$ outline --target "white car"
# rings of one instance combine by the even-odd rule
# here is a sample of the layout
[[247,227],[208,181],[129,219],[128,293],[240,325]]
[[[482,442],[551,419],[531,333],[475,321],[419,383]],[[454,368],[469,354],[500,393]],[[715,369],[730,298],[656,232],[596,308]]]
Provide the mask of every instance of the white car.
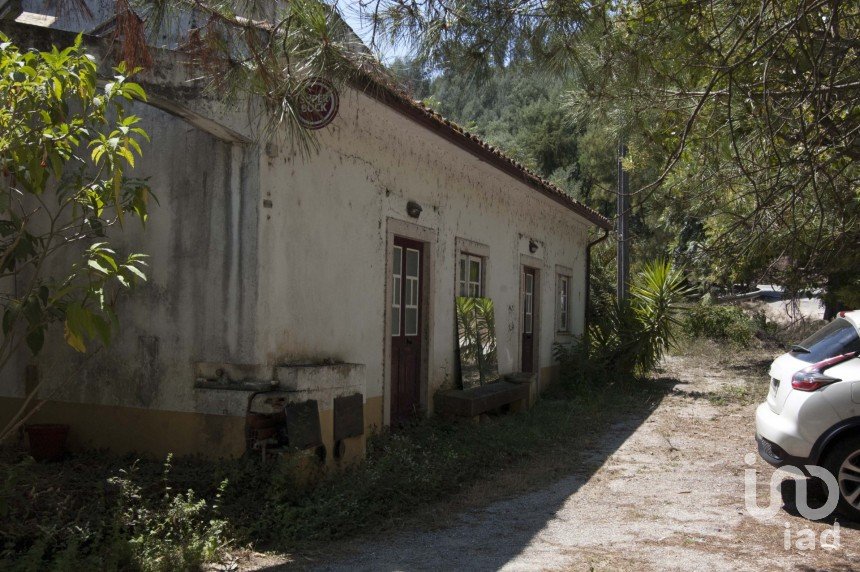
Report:
[[774,361],[770,369],[770,390],[766,401],[756,409],[756,437],[759,453],[764,459],[775,466],[793,465],[803,470],[805,465],[819,465],[830,471],[837,480],[840,496],[837,511],[850,518],[860,521],[860,356],[860,311],[842,312],[839,317]]

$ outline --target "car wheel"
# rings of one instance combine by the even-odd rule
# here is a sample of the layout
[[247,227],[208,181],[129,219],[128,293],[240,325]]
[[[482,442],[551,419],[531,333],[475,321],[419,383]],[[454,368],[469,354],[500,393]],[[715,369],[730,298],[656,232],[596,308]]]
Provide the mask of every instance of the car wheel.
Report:
[[839,490],[839,501],[836,510],[843,515],[855,521],[860,521],[860,438],[851,438],[838,443],[835,447],[827,456],[825,466],[836,478]]

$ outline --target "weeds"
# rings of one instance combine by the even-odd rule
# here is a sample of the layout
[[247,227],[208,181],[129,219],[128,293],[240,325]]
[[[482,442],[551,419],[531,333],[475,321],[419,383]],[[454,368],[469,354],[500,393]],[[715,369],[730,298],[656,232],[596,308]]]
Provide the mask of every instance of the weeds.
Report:
[[[541,400],[532,411],[511,415],[484,418],[481,423],[453,422],[432,418],[395,432],[385,432],[369,439],[367,460],[344,472],[326,476],[316,485],[296,484],[296,472],[287,461],[268,473],[255,466],[254,485],[227,491],[228,503],[235,508],[257,502],[261,510],[250,518],[238,511],[232,521],[244,539],[281,549],[289,549],[308,541],[322,541],[340,538],[383,526],[457,493],[503,469],[522,464],[553,451],[570,457],[578,441],[591,434],[620,411],[648,406],[643,388],[612,396],[608,388],[572,395],[559,389],[555,396]],[[258,492],[261,488],[269,493],[261,498]]]
[[[385,528],[511,468],[576,463],[577,449],[610,421],[626,413],[648,410],[660,395],[646,385],[633,383],[588,389],[558,387],[528,412],[484,418],[481,423],[453,422],[432,418],[395,432],[385,432],[369,439],[367,460],[345,471],[328,474],[299,455],[265,465],[246,459],[226,462],[169,459],[163,469],[151,461],[134,462],[95,455],[52,465],[5,463],[16,475],[8,477],[0,495],[0,507],[5,507],[0,535],[3,544],[2,563],[13,570],[77,569],[162,571],[195,569],[205,562],[217,561],[229,545],[291,550],[310,542],[336,539]],[[45,534],[47,521],[53,528]]]
[[126,538],[134,561],[143,572],[167,572],[175,570],[197,570],[205,563],[217,561],[229,543],[225,536],[226,521],[215,515],[227,484],[226,480],[222,481],[215,496],[215,503],[211,508],[206,500],[198,498],[192,489],[175,494],[170,486],[169,475],[172,464],[172,456],[167,456],[162,482],[163,492],[154,499],[148,499],[135,479],[136,464],[128,471],[123,470],[119,476],[110,478],[107,482],[119,489],[118,514],[118,527]]
[[768,385],[760,380],[754,382],[746,381],[741,385],[725,385],[717,391],[708,393],[707,397],[711,404],[719,406],[734,405],[747,405],[761,403],[767,395],[768,389]]
[[92,475],[94,467],[101,472],[115,471],[114,467],[77,465],[68,474],[60,468],[59,475],[49,472],[62,465],[39,465],[26,458],[20,462],[5,463],[8,475],[0,492],[2,515],[0,564],[4,570],[137,570],[148,572],[198,569],[205,563],[218,561],[228,543],[225,531],[226,521],[217,517],[218,504],[227,482],[222,482],[213,498],[216,504],[211,505],[191,491],[174,493],[169,480],[172,459],[168,458],[160,477],[139,474],[138,462],[108,478]]

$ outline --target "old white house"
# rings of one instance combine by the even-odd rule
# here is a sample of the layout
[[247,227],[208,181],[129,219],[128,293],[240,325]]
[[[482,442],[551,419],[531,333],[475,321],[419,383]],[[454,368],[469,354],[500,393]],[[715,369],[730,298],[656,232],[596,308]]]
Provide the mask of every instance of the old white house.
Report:
[[[64,387],[54,388],[78,356],[57,344],[33,364],[24,352],[0,386],[4,411],[11,412],[37,377],[45,379],[50,400],[38,414],[38,421],[70,424],[72,445],[153,452],[201,453],[213,456],[239,456],[248,448],[249,411],[275,411],[285,403],[315,401],[322,434],[301,439],[308,445],[324,442],[331,458],[362,454],[366,432],[412,416],[433,414],[434,392],[458,385],[454,300],[457,295],[489,297],[495,304],[500,372],[534,371],[542,385],[554,375],[551,345],[580,334],[584,322],[588,230],[610,228],[607,220],[474,137],[403,95],[376,84],[341,92],[337,117],[318,134],[319,148],[306,157],[285,145],[258,143],[246,107],[230,108],[190,85],[176,53],[155,50],[157,74],[139,78],[150,96],[150,105],[135,108],[151,138],[135,175],[148,178],[161,205],[153,206],[147,230],[129,229],[119,238],[151,256],[151,278],[122,307],[122,332],[114,344]],[[2,24],[21,46],[67,45],[74,36],[29,17]],[[105,53],[105,40],[88,36],[89,50],[101,59]]]

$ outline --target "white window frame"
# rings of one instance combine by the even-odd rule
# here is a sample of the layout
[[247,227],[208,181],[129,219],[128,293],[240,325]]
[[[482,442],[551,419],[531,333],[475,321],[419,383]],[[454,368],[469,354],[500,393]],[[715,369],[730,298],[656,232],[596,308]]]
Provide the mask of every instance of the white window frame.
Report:
[[[418,336],[420,325],[419,321],[420,317],[419,301],[419,297],[421,265],[421,251],[407,247],[404,252],[403,267],[403,277],[406,282],[406,295],[403,301],[404,323],[404,336]],[[407,261],[410,253],[415,253],[417,260],[414,276],[410,276],[407,269],[408,265]],[[411,311],[415,313],[414,331],[409,330],[406,323],[406,313]]]
[[[523,293],[523,319],[522,330],[524,334],[534,334],[535,319],[534,318],[534,302],[536,290],[537,273],[526,273],[525,266],[522,271],[523,281],[522,289]],[[531,286],[529,288],[529,282],[531,282]]]
[[567,334],[571,333],[571,306],[570,302],[571,286],[571,276],[560,272],[557,276],[557,292],[556,296],[557,310],[556,314],[557,332],[563,334]]
[[[396,272],[396,269],[392,265],[392,313],[391,336],[396,337],[400,335],[400,331],[402,316],[402,303],[401,294],[402,290],[401,285],[402,278],[405,270],[404,266],[405,262],[403,254],[403,248],[400,246],[393,246],[393,260],[399,261],[400,273]],[[396,311],[396,322],[394,319],[395,309]]]
[[[485,267],[486,262],[484,257],[474,255],[467,253],[461,253],[458,260],[457,272],[458,296],[473,297],[485,297],[484,281]],[[478,264],[478,277],[476,282],[471,279],[471,270],[473,262]]]
[[[457,237],[455,242],[456,246],[455,291],[455,296],[478,297],[487,297],[487,270],[490,251],[488,246],[469,240]],[[478,282],[470,280],[470,265],[475,262],[479,264]],[[464,277],[462,270],[466,271]]]

